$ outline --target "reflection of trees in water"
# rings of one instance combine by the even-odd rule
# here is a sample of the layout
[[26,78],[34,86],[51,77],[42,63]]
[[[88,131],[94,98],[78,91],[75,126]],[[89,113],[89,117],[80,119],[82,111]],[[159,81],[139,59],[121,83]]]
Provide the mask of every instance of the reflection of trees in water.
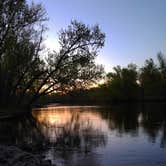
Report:
[[165,147],[166,143],[166,117],[165,104],[159,103],[161,104],[157,104],[147,103],[148,104],[138,105],[139,106],[131,105],[124,105],[117,107],[109,109],[105,109],[105,111],[102,111],[101,114],[104,118],[108,120],[108,123],[111,130],[115,130],[118,131],[119,135],[122,136],[126,134],[129,134],[133,136],[139,134],[139,130],[137,130],[141,127],[143,129],[143,133],[147,135],[149,137],[149,141],[154,142],[155,142],[158,137],[160,140],[161,147]]
[[80,149],[81,147],[81,151],[88,151],[94,147],[96,147],[107,144],[106,143],[106,138],[104,134],[101,129],[95,129],[92,122],[91,123],[91,119],[87,119],[83,121],[82,120],[80,117],[79,113],[72,112],[72,116],[71,121],[65,124],[62,129],[62,133],[57,137],[56,144],[59,145],[66,147],[78,148]]
[[124,105],[126,104],[115,107],[107,108],[103,111],[101,111],[101,114],[104,119],[107,119],[109,127],[111,130],[115,130],[119,133],[118,134],[122,136],[122,135],[127,133],[133,135],[133,136],[138,134],[138,126],[139,128],[138,117],[139,113],[138,108],[140,107],[135,107],[135,105]]
[[[68,110],[60,110],[48,111],[50,110],[44,111],[39,111],[32,115],[38,120],[37,125],[39,129],[43,134],[43,135],[49,139],[52,144],[52,146],[56,146],[56,150],[60,149],[62,151],[71,151],[76,150],[82,152],[86,152],[90,151],[94,148],[100,146],[104,146],[106,143],[106,136],[105,129],[106,125],[101,118],[100,113],[94,110],[90,109],[86,108],[86,112],[84,109],[76,109],[72,110],[68,108]],[[51,117],[53,118],[49,118],[49,116]]]
[[161,147],[165,147],[166,143],[166,117],[165,104],[156,104],[146,103],[148,104],[136,105],[126,104],[116,107],[106,108],[101,111],[101,116],[108,121],[108,123],[110,130],[114,130],[119,133],[118,134],[119,136],[123,136],[124,135],[129,134],[132,136],[136,136],[139,134],[139,130],[140,126],[143,130],[143,133],[147,135],[149,137],[149,141],[154,142],[155,142],[158,137],[160,140]]
[[[142,134],[147,135],[149,139],[149,141],[154,142],[159,139],[161,147],[166,147],[166,118],[165,105],[159,104],[156,105],[152,104],[146,104],[142,107],[127,106],[107,108],[94,108],[96,109],[89,108],[78,110],[67,109],[65,115],[63,111],[58,111],[53,114],[49,117],[50,119],[46,121],[47,114],[43,116],[41,121],[37,121],[32,117],[22,117],[21,119],[17,119],[8,121],[4,120],[0,122],[0,144],[33,145],[43,145],[49,142],[51,146],[55,146],[55,154],[58,150],[60,155],[66,155],[66,157],[70,154],[74,153],[74,151],[87,152],[92,151],[96,147],[105,146],[107,142],[107,135],[109,131],[115,131],[120,136],[125,136],[127,133],[131,136],[138,136]],[[43,111],[36,111],[36,117],[40,117],[40,113]]]
[[[51,148],[48,152],[50,156],[55,157],[54,161],[58,158],[63,159],[69,163],[73,163],[74,158],[80,157],[79,154],[83,158],[88,152],[92,152],[95,147],[105,146],[107,142],[106,136],[108,133],[108,131],[115,131],[120,136],[126,136],[126,134],[132,136],[132,137],[146,135],[149,137],[149,141],[154,141],[157,139],[160,141],[161,147],[165,147],[166,143],[166,127],[165,123],[166,117],[166,112],[162,109],[165,107],[161,106],[161,107],[148,104],[145,104],[144,108],[140,105],[123,105],[118,107],[106,108],[84,109],[86,110],[72,110],[68,109],[67,111],[70,115],[66,114],[63,118],[63,111],[60,116],[55,115],[50,117],[61,117],[62,115],[63,119],[62,122],[51,119],[50,122],[43,118],[43,121],[38,122],[38,127],[41,132],[46,136],[50,136],[52,144],[56,148]],[[98,127],[103,125],[104,122],[105,126],[102,128]],[[40,110],[37,115],[40,116]],[[109,128],[106,129],[106,125]],[[56,112],[61,112],[60,110]],[[98,124],[95,122],[99,122]]]
[[34,120],[31,116],[22,117],[17,119],[6,120],[2,120],[0,123],[0,144],[1,144],[15,145],[23,147],[28,148],[31,146],[44,143],[46,141],[43,136],[40,132],[36,127],[36,124]]
[[142,125],[144,132],[148,134],[150,142],[156,142],[156,140],[160,135],[160,141],[161,147],[165,147],[166,143],[166,117],[165,104],[161,104],[163,103],[159,104],[148,104],[144,105],[142,113],[141,127]]

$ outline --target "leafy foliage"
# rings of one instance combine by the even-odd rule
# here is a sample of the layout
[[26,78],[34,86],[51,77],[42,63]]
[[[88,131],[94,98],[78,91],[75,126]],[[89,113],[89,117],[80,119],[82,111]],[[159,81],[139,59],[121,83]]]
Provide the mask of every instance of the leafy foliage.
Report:
[[46,30],[45,22],[47,19],[45,11],[41,5],[32,3],[30,6],[25,0],[15,1],[17,0],[4,0],[0,2],[0,12],[1,16],[0,21],[0,96],[1,96],[0,100],[2,105],[4,105],[12,99],[14,104],[32,104],[40,96],[49,94],[55,91],[59,91],[64,92],[79,88],[85,88],[97,80],[102,77],[104,70],[102,66],[97,66],[94,60],[98,53],[99,49],[103,47],[104,44],[105,34],[101,32],[98,25],[91,27],[75,20],[71,22],[67,29],[62,29],[59,34],[59,38],[60,48],[59,52],[52,52],[54,53],[47,52],[47,58],[45,61],[44,58],[43,35]]
[[136,69],[137,69],[136,65],[132,64],[131,64],[126,68],[121,68],[120,66],[114,67],[114,72],[111,72],[107,74],[108,83],[108,87],[113,98],[118,99],[125,100],[129,100],[133,99],[137,96],[138,90],[138,83],[137,85],[138,74]]
[[145,65],[141,68],[140,75],[140,80],[141,86],[144,90],[145,96],[150,96],[155,98],[159,98],[161,97],[163,98],[166,94],[166,89],[165,91],[166,85],[166,61],[164,57],[160,52],[157,56],[158,61],[158,65],[157,63],[156,65],[153,59],[146,60]]

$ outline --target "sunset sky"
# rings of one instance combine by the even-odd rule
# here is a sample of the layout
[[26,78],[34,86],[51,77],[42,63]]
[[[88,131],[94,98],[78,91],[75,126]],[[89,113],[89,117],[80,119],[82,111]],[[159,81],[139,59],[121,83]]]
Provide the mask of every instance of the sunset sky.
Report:
[[49,19],[48,25],[49,31],[47,34],[48,38],[46,42],[48,47],[58,49],[57,34],[60,29],[67,27],[72,19],[76,19],[85,23],[91,25],[98,23],[102,30],[106,34],[106,38],[105,47],[101,51],[99,56],[97,60],[98,63],[102,63],[108,72],[113,66],[120,65],[125,66],[129,63],[135,63],[139,65],[139,66],[143,64],[146,58],[155,57],[158,52],[161,51],[166,55],[166,0],[34,0],[34,2],[41,2],[45,8],[47,12]]

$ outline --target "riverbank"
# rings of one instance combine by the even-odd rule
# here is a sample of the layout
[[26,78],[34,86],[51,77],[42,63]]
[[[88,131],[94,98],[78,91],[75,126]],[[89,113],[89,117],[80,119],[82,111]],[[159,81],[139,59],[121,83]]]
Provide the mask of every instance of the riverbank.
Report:
[[0,120],[3,119],[8,119],[18,117],[25,115],[29,115],[31,113],[31,109],[10,109],[12,108],[8,109],[1,108],[0,111]]
[[37,155],[35,155],[31,153],[24,151],[20,149],[15,146],[8,146],[0,145],[0,165],[3,166],[35,166],[56,166],[52,164],[50,160],[45,160],[44,161],[43,156]]

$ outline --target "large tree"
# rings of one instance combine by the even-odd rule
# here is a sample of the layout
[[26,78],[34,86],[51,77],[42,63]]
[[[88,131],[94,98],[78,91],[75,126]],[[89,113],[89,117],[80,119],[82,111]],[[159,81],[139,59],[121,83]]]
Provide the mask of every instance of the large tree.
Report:
[[62,29],[59,34],[59,38],[60,50],[57,52],[47,53],[47,57],[45,60],[43,54],[43,34],[46,29],[44,24],[47,19],[44,10],[40,4],[33,4],[29,5],[25,0],[2,0],[0,3],[0,15],[1,13],[0,22],[0,98],[1,104],[5,104],[13,101],[13,104],[31,104],[42,95],[46,95],[55,91],[59,91],[63,92],[72,90],[76,88],[85,88],[101,77],[103,72],[103,67],[95,64],[95,57],[97,56],[99,49],[103,47],[105,36],[100,30],[99,26],[97,25],[91,27],[77,21],[72,21],[70,25],[66,29]]
[[96,81],[101,78],[104,71],[102,65],[95,65],[95,59],[98,53],[99,49],[103,47],[104,43],[105,36],[100,30],[99,26],[97,25],[90,27],[80,22],[73,20],[75,21],[71,21],[71,25],[69,25],[67,29],[62,29],[59,34],[59,40],[60,48],[59,52],[55,52],[48,55],[47,64],[48,68],[48,72],[46,77],[42,81],[39,85],[31,101],[32,102],[42,95],[48,94],[54,91],[59,91],[64,92],[79,88],[85,88]]
[[43,33],[45,30],[44,22],[47,18],[45,16],[45,12],[40,4],[35,5],[35,4],[28,5],[25,0],[2,0],[0,3],[0,100],[2,104],[9,103],[10,100],[14,102],[16,96],[21,93],[30,81],[37,75],[42,72],[43,63],[40,57],[41,45],[43,38]]

